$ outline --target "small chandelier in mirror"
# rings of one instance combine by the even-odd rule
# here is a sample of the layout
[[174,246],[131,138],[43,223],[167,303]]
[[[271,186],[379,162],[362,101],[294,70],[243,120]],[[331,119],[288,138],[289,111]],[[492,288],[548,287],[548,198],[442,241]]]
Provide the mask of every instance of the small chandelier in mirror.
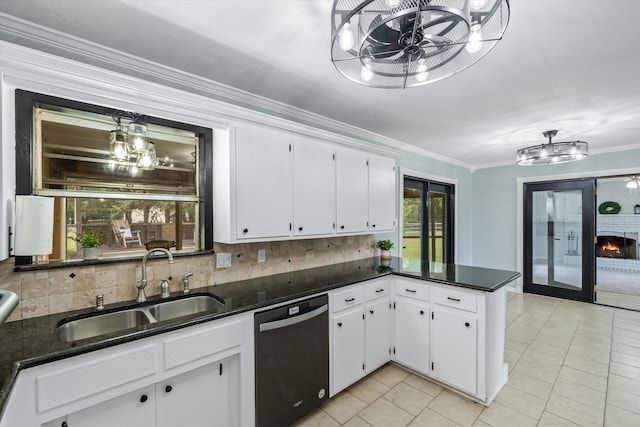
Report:
[[[109,156],[112,161],[123,162],[130,162],[129,171],[132,176],[138,176],[142,170],[155,170],[157,163],[155,144],[149,140],[149,135],[147,125],[143,123],[139,116],[133,115],[133,119],[129,124],[126,132],[123,128],[120,116],[114,116],[113,119],[116,123],[116,129],[112,130],[110,134],[110,149]],[[110,169],[115,170],[115,163]]]
[[543,131],[543,135],[548,138],[548,143],[529,147],[518,150],[516,163],[519,165],[541,165],[565,163],[585,159],[588,155],[588,143],[581,141],[574,141],[553,143],[552,138],[559,132],[556,130]]
[[115,160],[122,161],[128,161],[129,157],[129,145],[127,139],[127,132],[122,128],[121,123],[121,117],[113,117],[113,120],[117,123],[116,128],[110,132],[110,158]]

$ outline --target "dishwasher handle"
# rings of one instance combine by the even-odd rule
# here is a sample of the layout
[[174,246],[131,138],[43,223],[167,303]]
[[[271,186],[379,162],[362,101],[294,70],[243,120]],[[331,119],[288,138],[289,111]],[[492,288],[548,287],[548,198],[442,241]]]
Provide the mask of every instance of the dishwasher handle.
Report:
[[298,316],[288,318],[269,322],[261,323],[259,326],[259,331],[263,332],[290,326],[299,323],[306,321],[320,315],[328,310],[328,304],[325,304],[313,310]]

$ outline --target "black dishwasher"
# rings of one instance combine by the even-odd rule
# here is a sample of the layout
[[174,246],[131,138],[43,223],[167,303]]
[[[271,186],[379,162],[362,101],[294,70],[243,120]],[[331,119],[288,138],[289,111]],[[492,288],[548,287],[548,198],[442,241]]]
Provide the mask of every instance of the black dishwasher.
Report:
[[274,427],[287,426],[305,415],[328,399],[329,381],[329,346],[328,299],[327,294],[255,314],[256,420],[257,427]]

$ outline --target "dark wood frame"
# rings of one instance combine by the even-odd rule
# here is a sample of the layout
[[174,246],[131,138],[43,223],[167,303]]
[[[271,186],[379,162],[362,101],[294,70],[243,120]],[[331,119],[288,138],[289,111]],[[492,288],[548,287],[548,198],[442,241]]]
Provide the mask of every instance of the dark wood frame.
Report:
[[[128,116],[129,112],[62,98],[16,89],[15,94],[16,158],[16,195],[31,195],[33,191],[33,150],[34,144],[33,125],[34,121],[33,114],[34,108],[42,104],[64,107],[110,116]],[[146,123],[195,132],[199,140],[199,190],[198,210],[200,219],[198,236],[204,235],[204,242],[201,242],[201,251],[211,251],[213,247],[213,129],[145,115],[144,119]],[[15,256],[15,266],[22,266],[32,264],[33,260],[31,256]],[[101,263],[99,259],[93,263]]]
[[[584,179],[561,181],[529,183],[524,183],[524,258],[523,262],[524,272],[524,292],[586,302],[595,302],[595,278],[596,266],[594,238],[596,234],[595,219],[596,200],[595,196],[596,180],[591,178]],[[561,191],[582,190],[582,242],[581,246],[582,252],[582,290],[567,289],[550,285],[538,285],[533,282],[533,264],[532,260],[533,242],[533,192],[545,190],[556,190]],[[553,235],[553,223],[548,223],[548,235]]]

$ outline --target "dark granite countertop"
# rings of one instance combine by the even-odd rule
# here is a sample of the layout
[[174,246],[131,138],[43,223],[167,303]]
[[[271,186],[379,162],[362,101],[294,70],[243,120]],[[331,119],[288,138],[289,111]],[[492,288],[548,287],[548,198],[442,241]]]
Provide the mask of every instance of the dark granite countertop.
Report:
[[[146,325],[112,334],[70,342],[58,342],[53,339],[54,331],[60,321],[69,317],[81,317],[97,312],[94,308],[27,319],[6,323],[0,327],[0,414],[2,413],[8,397],[19,370],[116,345],[233,315],[324,292],[340,287],[392,274],[447,284],[488,292],[492,292],[521,276],[516,272],[468,266],[436,263],[410,265],[409,261],[396,258],[384,265],[378,258],[369,258],[362,260],[343,263],[195,289],[189,294],[211,293],[225,301],[225,307],[214,313],[184,317],[179,319]],[[109,304],[103,312],[116,311],[124,307],[133,306],[134,302]],[[147,304],[152,304],[161,300],[158,296],[149,298]],[[181,297],[182,293],[175,293],[172,297]]]

